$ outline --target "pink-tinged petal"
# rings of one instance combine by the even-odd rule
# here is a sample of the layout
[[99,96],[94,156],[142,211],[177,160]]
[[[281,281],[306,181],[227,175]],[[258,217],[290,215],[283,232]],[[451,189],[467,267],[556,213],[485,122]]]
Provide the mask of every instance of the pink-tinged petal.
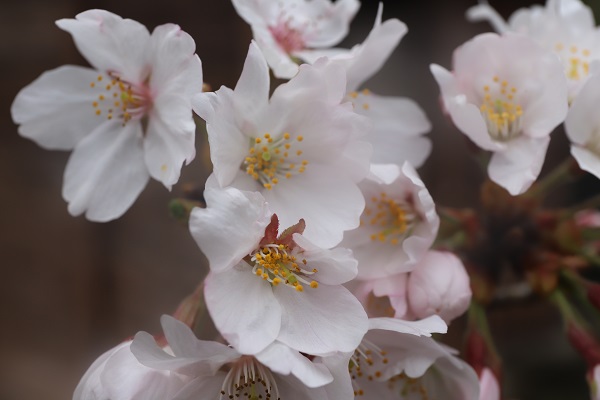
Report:
[[80,380],[73,394],[73,400],[84,400],[99,399],[103,400],[107,395],[100,378],[107,362],[110,357],[124,347],[129,347],[131,342],[127,341],[109,350],[96,359],[88,369],[84,375]]
[[253,41],[250,46],[243,70],[234,90],[234,95],[236,99],[236,104],[240,113],[250,120],[255,120],[259,115],[263,113],[268,104],[270,83],[269,69],[266,61],[257,44]]
[[220,272],[233,267],[258,246],[271,220],[271,213],[261,194],[257,192],[244,192],[232,187],[228,187],[224,189],[212,188],[209,185],[203,194],[207,203],[207,208],[193,208],[189,224],[192,235],[201,249],[208,259],[211,271]]
[[275,190],[267,191],[263,193],[273,212],[278,214],[282,226],[289,226],[294,224],[300,219],[305,219],[307,226],[303,235],[310,241],[323,248],[331,248],[341,241],[344,231],[355,228],[359,225],[359,218],[364,206],[364,199],[362,194],[355,184],[348,179],[333,171],[315,166],[314,168],[307,168],[305,173],[280,182]]
[[388,297],[390,304],[394,310],[395,314],[394,315],[395,318],[401,318],[406,315],[408,307],[408,302],[406,294],[407,290],[407,284],[408,274],[404,273],[399,273],[392,275],[370,281],[373,294],[377,297]]
[[600,114],[597,109],[597,105],[600,100],[600,75],[594,75],[588,80],[572,103],[565,121],[565,130],[571,142],[582,146],[588,144],[600,126]]
[[300,352],[317,355],[340,351],[344,352],[353,351],[357,347],[368,328],[368,321],[367,316],[360,302],[345,288],[341,286],[320,285],[317,289],[307,288],[302,293],[285,286],[281,285],[274,288],[274,293],[283,310],[281,330],[277,340]]
[[291,59],[289,54],[274,40],[273,36],[266,26],[253,25],[252,28],[254,40],[255,40],[263,54],[269,66],[272,70],[274,76],[280,79],[289,79],[295,76],[298,71],[298,65]]
[[352,254],[351,250],[343,248],[323,249],[316,246],[303,236],[299,234],[293,234],[293,240],[298,246],[304,249],[304,253],[300,253],[302,258],[306,259],[308,267],[318,270],[315,274],[310,276],[317,281],[329,285],[337,285],[345,283],[356,277],[358,263]]
[[148,48],[150,40],[150,35],[147,29],[140,23],[129,19],[124,19],[110,12],[96,9],[83,12],[77,15],[75,19],[63,19],[56,21],[57,26],[71,34],[79,51],[93,67],[102,71],[113,71],[119,73],[124,80],[132,82],[141,82],[146,76],[148,65]]
[[201,60],[195,55],[196,46],[192,37],[175,24],[165,24],[155,28],[150,38],[150,49],[152,69],[150,79],[150,86],[161,95],[165,93],[172,95],[182,96],[188,101],[191,96],[202,92],[203,77]]
[[356,113],[369,117],[373,123],[373,134],[370,139],[373,149],[372,163],[392,163],[401,164],[406,160],[416,167],[421,167],[431,151],[431,140],[418,136],[431,130],[431,125],[422,109],[412,99],[397,97],[386,97],[368,93],[359,92],[352,100]]
[[138,362],[127,346],[116,352],[107,362],[101,377],[101,382],[106,389],[108,394],[107,399],[114,400],[139,400],[143,399],[154,400],[162,400],[170,398],[183,387],[184,383],[181,376],[164,371],[155,370],[144,366]]
[[505,150],[494,154],[488,166],[488,173],[491,179],[498,184],[503,187],[512,195],[518,195],[524,193],[538,177],[545,158],[546,151],[551,137],[546,137],[534,139],[526,137],[522,137],[508,142]]
[[337,0],[332,7],[330,0],[313,0],[309,6],[321,12],[322,17],[320,18],[316,15],[316,23],[315,27],[305,38],[307,47],[330,47],[336,45],[348,34],[350,22],[360,7],[360,2],[357,0]]
[[321,58],[326,57],[330,59],[346,59],[351,57],[351,50],[342,48],[331,48],[327,49],[306,49],[292,52],[294,56],[309,64],[314,64],[317,60]]
[[179,180],[182,164],[189,164],[195,156],[195,124],[193,119],[189,100],[179,96],[170,95],[162,96],[157,100],[149,122],[144,141],[144,155],[145,163],[151,176],[162,183],[168,190]]
[[432,333],[447,333],[447,325],[439,316],[434,315],[423,319],[415,321],[407,321],[394,318],[373,318],[369,320],[369,330],[373,329],[386,330],[413,335],[430,337]]
[[497,380],[492,372],[489,368],[484,368],[481,374],[480,381],[480,393],[479,400],[500,400],[500,389],[499,384]]
[[16,97],[11,108],[12,117],[15,123],[20,124],[19,132],[22,136],[34,141],[46,149],[69,150],[75,147],[78,142],[94,130],[97,126],[106,121],[106,117],[95,115],[93,104],[97,99],[97,93],[90,89],[90,83],[96,80],[98,73],[91,69],[74,66],[65,66],[46,72],[29,85],[22,89]]
[[64,174],[63,197],[69,204],[68,209],[72,215],[77,216],[85,212],[87,218],[92,221],[103,222],[120,217],[133,203],[148,182],[149,176],[144,162],[142,129],[140,123],[130,122],[124,126],[118,121],[108,121],[101,125],[76,146],[69,160]]
[[282,308],[276,298],[270,284],[251,272],[251,267],[244,262],[223,273],[209,273],[205,282],[205,297],[207,308],[217,328],[223,337],[238,351],[243,354],[255,354],[265,349],[269,344],[273,343],[279,334],[282,320]]
[[406,25],[397,19],[392,19],[382,22],[383,3],[379,3],[379,8],[374,27],[364,42],[353,49],[355,55],[347,69],[348,90],[355,90],[379,71],[408,30]]
[[281,375],[293,375],[297,378],[305,385],[311,388],[320,387],[332,382],[333,378],[326,365],[311,362],[307,357],[278,342],[274,342],[261,352],[255,355],[255,358],[262,364],[268,367],[271,371]]
[[450,400],[460,400],[471,399],[475,400],[479,399],[480,390],[478,378],[475,372],[470,366],[460,359],[453,357],[442,357],[436,361],[435,365],[426,373],[421,382],[427,389],[427,394],[433,398],[442,398]]
[[200,376],[188,383],[169,400],[197,400],[206,398],[209,400],[218,399],[221,393],[223,383],[226,377],[226,373],[222,372],[218,372],[212,376]]
[[571,145],[571,154],[575,159],[581,169],[586,171],[592,174],[600,179],[600,157],[596,154],[585,148],[575,145]]

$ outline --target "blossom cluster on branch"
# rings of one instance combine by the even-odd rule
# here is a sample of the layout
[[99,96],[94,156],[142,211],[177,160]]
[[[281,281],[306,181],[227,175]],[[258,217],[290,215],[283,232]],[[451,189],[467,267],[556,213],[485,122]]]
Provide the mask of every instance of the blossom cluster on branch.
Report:
[[[595,202],[556,212],[544,208],[540,199],[555,185],[586,170],[600,178],[600,120],[594,106],[600,101],[600,75],[594,75],[600,55],[600,37],[589,8],[578,0],[548,0],[546,6],[519,10],[506,22],[485,2],[467,10],[469,20],[489,20],[498,32],[479,35],[455,49],[452,71],[432,63],[431,72],[440,89],[442,110],[478,149],[473,151],[486,162],[488,179],[482,186],[482,214],[469,210],[437,207],[416,170],[428,158],[432,144],[424,135],[432,128],[422,109],[411,99],[376,95],[363,85],[380,70],[408,30],[405,24],[394,18],[384,21],[381,3],[372,29],[363,42],[349,49],[334,47],[347,35],[350,23],[360,6],[359,0],[231,0],[238,14],[250,25],[254,36],[236,87],[209,91],[193,39],[174,24],[160,25],[151,34],[143,25],[103,10],[90,10],[56,23],[72,36],[76,46],[92,67],[64,66],[43,74],[18,94],[10,110],[21,135],[48,149],[72,150],[64,175],[63,196],[72,215],[103,223],[124,215],[152,177],[169,189],[179,181],[181,167],[195,159],[195,114],[205,122],[213,170],[205,185],[202,199],[177,199],[191,234],[209,262],[210,271],[196,294],[181,304],[194,312],[161,317],[162,336],[141,332],[102,355],[90,367],[75,390],[73,400],[194,399],[401,399],[500,400],[500,359],[487,326],[485,308],[501,290],[501,268],[511,267],[530,289],[554,302],[566,318],[572,343],[590,363],[589,382],[599,381],[600,345],[564,294],[561,278],[592,295],[600,291],[578,274],[580,268],[596,263],[598,216],[575,213],[596,206]],[[537,183],[553,129],[564,123],[574,159]],[[431,335],[446,333],[449,323],[469,310],[465,361]],[[220,336],[204,341],[196,322],[205,306]]]

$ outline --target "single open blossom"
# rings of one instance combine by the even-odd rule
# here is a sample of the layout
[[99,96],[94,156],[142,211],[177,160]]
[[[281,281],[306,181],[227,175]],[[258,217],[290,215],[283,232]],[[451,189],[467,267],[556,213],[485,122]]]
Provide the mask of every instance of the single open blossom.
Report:
[[556,56],[524,36],[508,33],[503,36],[489,33],[476,36],[455,50],[453,60],[454,71],[450,72],[437,65],[432,65],[431,70],[440,87],[444,106],[455,125],[477,145],[483,149],[493,152],[488,168],[489,178],[514,195],[522,194],[535,181],[541,169],[552,130],[564,120],[568,109],[566,80],[560,62]]
[[182,164],[190,162],[195,156],[194,139],[195,126],[191,110],[191,96],[202,89],[202,70],[193,39],[176,25],[168,24],[159,26],[150,34],[142,24],[102,10],[89,10],[77,15],[76,19],[63,19],[56,22],[58,26],[72,35],[77,47],[94,69],[72,66],[64,66],[45,73],[18,94],[11,108],[14,121],[19,124],[19,133],[48,149],[73,150],[64,174],[63,196],[69,204],[68,209],[73,216],[85,213],[88,220],[105,221],[119,217],[130,207],[151,177],[159,181],[169,188],[178,181]]
[[569,100],[575,98],[588,77],[594,63],[600,62],[600,30],[596,27],[592,10],[580,0],[547,0],[545,7],[535,5],[529,8],[522,8],[513,13],[507,23],[488,3],[482,3],[469,9],[467,13],[468,18],[473,21],[486,20],[490,22],[497,32],[502,33],[510,31],[528,36],[544,47],[558,55],[562,62],[569,86]]
[[262,0],[232,0],[233,5],[240,16],[251,26],[254,38],[265,56],[268,63],[276,77],[288,79],[294,76],[298,71],[298,66],[294,58],[303,59],[310,56],[313,49],[326,49],[337,44],[347,35],[350,23],[360,6],[359,0],[338,0],[334,3],[330,0],[288,0],[284,1]]
[[149,333],[139,332],[133,340],[118,346],[101,357],[90,367],[75,391],[74,400],[184,400],[195,399],[228,400],[232,398],[267,399],[306,399],[337,400],[343,397],[328,397],[323,387],[334,379],[327,366],[321,362],[312,362],[306,357],[279,343],[273,344],[255,356],[244,356],[223,343],[198,340],[188,326],[165,314],[161,319],[167,345],[159,345]]
[[392,275],[412,270],[433,244],[439,227],[439,218],[436,212],[434,202],[425,186],[412,166],[407,161],[401,168],[393,164],[383,165],[372,164],[370,176],[359,184],[365,197],[366,205],[361,218],[361,225],[353,231],[346,232],[342,246],[352,249],[359,264],[358,280],[386,279]]
[[468,365],[456,357],[453,350],[438,343],[430,337],[432,333],[445,333],[447,327],[439,317],[433,316],[423,320],[410,322],[389,318],[371,318],[369,331],[355,352],[349,354],[349,377],[345,372],[330,368],[335,380],[327,387],[338,386],[352,387],[356,399],[403,400],[441,399],[454,400],[477,400],[479,393],[477,375]]
[[205,281],[205,299],[208,310],[218,330],[235,349],[244,354],[257,354],[276,340],[300,352],[315,355],[354,349],[367,329],[367,317],[359,301],[342,285],[356,276],[357,263],[349,249],[320,249],[303,236],[304,220],[280,233],[277,215],[271,213],[262,196],[255,192],[244,192],[231,187],[223,189],[210,187],[210,178],[205,193],[207,209],[194,208],[191,215],[190,228],[193,236],[208,259],[211,270]]
[[600,99],[600,75],[595,75],[590,78],[582,89],[577,98],[573,101],[565,122],[565,130],[571,142],[571,153],[578,163],[580,168],[600,178],[600,117],[597,111],[597,106]]
[[407,286],[407,296],[411,314],[417,318],[423,318],[433,315],[438,315],[448,323],[455,318],[461,315],[468,309],[472,295],[469,277],[461,260],[453,254],[448,252],[429,251],[413,271],[409,274]]
[[354,104],[356,112],[371,119],[373,126],[373,133],[370,138],[373,149],[372,162],[401,164],[406,160],[416,167],[423,165],[431,150],[431,141],[421,135],[431,130],[431,125],[422,109],[411,99],[400,97],[380,96],[363,87],[363,84],[380,70],[407,31],[406,25],[397,19],[389,19],[382,23],[383,3],[380,3],[374,27],[364,42],[347,51],[340,50],[332,55],[327,52],[314,51],[304,59],[311,64],[324,55],[328,55],[330,59],[343,64],[346,69],[348,94],[346,99]]
[[202,93],[194,98],[194,110],[206,120],[215,179],[220,187],[234,186],[245,190],[260,191],[273,211],[277,213],[283,226],[290,226],[302,219],[306,220],[305,237],[323,247],[332,247],[340,242],[344,231],[358,226],[360,215],[364,207],[364,199],[356,184],[368,174],[371,146],[361,139],[369,132],[369,119],[354,113],[351,103],[341,103],[346,93],[345,74],[342,66],[322,59],[313,66],[303,64],[297,76],[285,84],[280,85],[269,100],[269,71],[264,58],[256,44],[252,43],[240,78],[234,90],[223,87],[215,93]]

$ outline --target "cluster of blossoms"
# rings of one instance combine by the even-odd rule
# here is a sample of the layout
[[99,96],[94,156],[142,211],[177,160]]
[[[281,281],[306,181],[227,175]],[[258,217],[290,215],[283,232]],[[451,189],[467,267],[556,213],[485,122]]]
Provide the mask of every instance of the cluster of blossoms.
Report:
[[[366,40],[350,49],[331,48],[345,37],[360,5],[358,0],[231,0],[238,14],[251,25],[254,36],[237,86],[203,93],[202,67],[192,38],[174,24],[161,25],[151,33],[138,23],[101,10],[91,10],[58,22],[94,69],[66,66],[43,74],[18,94],[11,109],[20,134],[49,149],[73,150],[64,174],[63,195],[73,216],[84,214],[91,221],[110,221],[127,211],[152,176],[169,188],[178,181],[182,165],[194,160],[195,114],[205,121],[213,170],[205,185],[203,205],[189,212],[189,230],[209,262],[210,272],[202,284],[205,306],[220,335],[215,341],[198,340],[191,322],[162,316],[163,337],[142,332],[104,354],[91,366],[76,388],[73,400],[182,399],[403,399],[498,400],[501,394],[491,365],[467,365],[454,350],[432,339],[432,333],[445,333],[449,323],[470,308],[472,294],[469,276],[459,256],[443,245],[434,246],[441,223],[433,199],[416,171],[428,157],[432,144],[423,135],[431,126],[420,106],[410,99],[375,95],[363,84],[381,68],[408,30],[398,19],[382,20],[383,5]],[[564,122],[578,166],[600,177],[600,121],[593,107],[600,99],[600,77],[594,75],[596,59],[600,59],[600,40],[589,9],[578,0],[549,0],[545,8],[518,11],[506,24],[487,3],[474,6],[467,14],[473,20],[488,19],[499,32],[477,36],[455,50],[452,72],[433,64],[430,70],[440,87],[443,108],[456,127],[481,149],[492,152],[488,167],[489,178],[512,195],[524,194],[538,178],[553,129]],[[270,74],[288,81],[271,90]]]

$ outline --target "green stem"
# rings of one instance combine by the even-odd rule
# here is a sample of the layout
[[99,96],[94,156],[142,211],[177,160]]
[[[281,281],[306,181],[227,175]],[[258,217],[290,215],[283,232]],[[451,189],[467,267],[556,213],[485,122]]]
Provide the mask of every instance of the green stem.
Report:
[[567,288],[574,296],[579,304],[583,309],[583,311],[587,316],[592,318],[591,322],[596,329],[600,329],[600,311],[589,301],[584,281],[577,273],[570,269],[561,269],[560,277]]
[[578,212],[583,210],[590,209],[594,209],[600,206],[600,194],[592,197],[563,211],[561,215],[562,219],[566,219],[570,218]]
[[535,198],[543,197],[549,191],[556,186],[567,182],[572,176],[570,172],[572,168],[573,158],[569,157],[543,178],[536,183],[530,190],[526,192],[525,196]]
[[472,301],[468,311],[469,322],[475,326],[477,331],[479,332],[484,340],[493,360],[499,364],[501,359],[498,351],[496,347],[490,330],[485,308],[479,303]]

